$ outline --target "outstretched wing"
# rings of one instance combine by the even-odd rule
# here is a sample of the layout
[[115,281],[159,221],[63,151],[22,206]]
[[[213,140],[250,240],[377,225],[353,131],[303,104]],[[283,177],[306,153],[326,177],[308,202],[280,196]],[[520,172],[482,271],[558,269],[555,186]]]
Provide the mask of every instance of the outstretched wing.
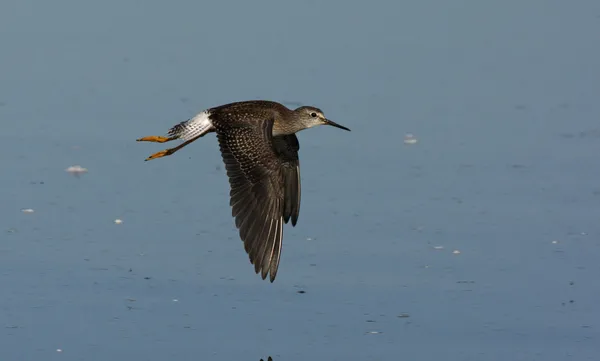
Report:
[[[215,122],[218,141],[230,184],[230,203],[237,228],[256,273],[260,272],[264,280],[269,273],[271,283],[275,280],[280,261],[283,233],[283,225],[291,216],[294,223],[297,218],[298,206],[291,206],[299,203],[299,182],[289,180],[297,173],[296,167],[291,165],[297,161],[297,147],[294,161],[294,145],[289,149],[279,145],[288,144],[290,140],[281,140],[272,136],[273,118],[255,120],[222,124]],[[288,193],[297,197],[298,201],[286,202],[288,189],[298,189],[298,191]]]

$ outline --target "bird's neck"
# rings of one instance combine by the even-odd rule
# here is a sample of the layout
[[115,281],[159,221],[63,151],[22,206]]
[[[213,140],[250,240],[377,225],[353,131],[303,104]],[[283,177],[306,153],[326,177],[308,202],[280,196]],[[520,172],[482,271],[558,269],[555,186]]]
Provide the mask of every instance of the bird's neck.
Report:
[[297,118],[293,112],[288,114],[288,118],[284,121],[281,117],[275,119],[273,126],[273,136],[294,134],[302,130],[307,128],[300,119]]

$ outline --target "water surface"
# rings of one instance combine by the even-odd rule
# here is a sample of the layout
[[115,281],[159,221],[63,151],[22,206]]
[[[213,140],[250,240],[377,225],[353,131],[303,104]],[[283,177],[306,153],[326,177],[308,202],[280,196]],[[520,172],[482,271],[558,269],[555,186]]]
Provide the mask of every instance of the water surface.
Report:
[[[600,110],[597,35],[600,31],[600,3],[592,1],[509,1],[494,3],[463,1],[195,2],[126,1],[82,2],[63,0],[52,1],[8,1],[0,6],[0,125],[0,231],[0,310],[0,358],[8,360],[257,360],[271,355],[276,360],[597,360],[599,352],[599,201]],[[139,136],[158,134],[205,108],[229,102],[256,98],[319,106],[329,118],[353,129],[351,133],[324,127],[300,132],[303,194],[299,226],[286,228],[278,281],[271,285],[254,274],[230,217],[228,185],[214,136],[209,136],[166,159],[142,162],[163,145],[135,143]],[[77,179],[64,171],[77,163],[90,171]],[[407,132],[419,141],[411,146],[402,142]]]

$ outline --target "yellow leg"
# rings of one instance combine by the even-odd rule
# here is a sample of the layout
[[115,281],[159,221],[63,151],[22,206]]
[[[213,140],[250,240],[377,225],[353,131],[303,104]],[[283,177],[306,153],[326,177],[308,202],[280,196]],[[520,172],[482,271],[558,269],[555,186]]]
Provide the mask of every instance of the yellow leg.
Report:
[[147,161],[154,159],[159,158],[170,155],[174,152],[168,152],[172,149],[167,149],[153,154],[144,160]]
[[136,141],[143,141],[152,142],[163,143],[171,141],[177,139],[176,137],[172,137],[154,136],[148,136],[137,139]]
[[[203,135],[201,135],[187,141],[176,147],[168,149],[163,150],[159,152],[153,154],[144,160],[146,161],[171,155],[172,154],[189,144],[194,141],[201,137]],[[150,137],[145,137],[148,138]]]

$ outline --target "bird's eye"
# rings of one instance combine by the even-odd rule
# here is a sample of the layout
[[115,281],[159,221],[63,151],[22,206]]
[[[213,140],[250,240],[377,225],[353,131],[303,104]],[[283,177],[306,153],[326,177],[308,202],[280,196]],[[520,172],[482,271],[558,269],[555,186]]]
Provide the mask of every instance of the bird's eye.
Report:
[[314,112],[313,111],[310,115],[312,116],[310,117],[317,117],[317,114]]

